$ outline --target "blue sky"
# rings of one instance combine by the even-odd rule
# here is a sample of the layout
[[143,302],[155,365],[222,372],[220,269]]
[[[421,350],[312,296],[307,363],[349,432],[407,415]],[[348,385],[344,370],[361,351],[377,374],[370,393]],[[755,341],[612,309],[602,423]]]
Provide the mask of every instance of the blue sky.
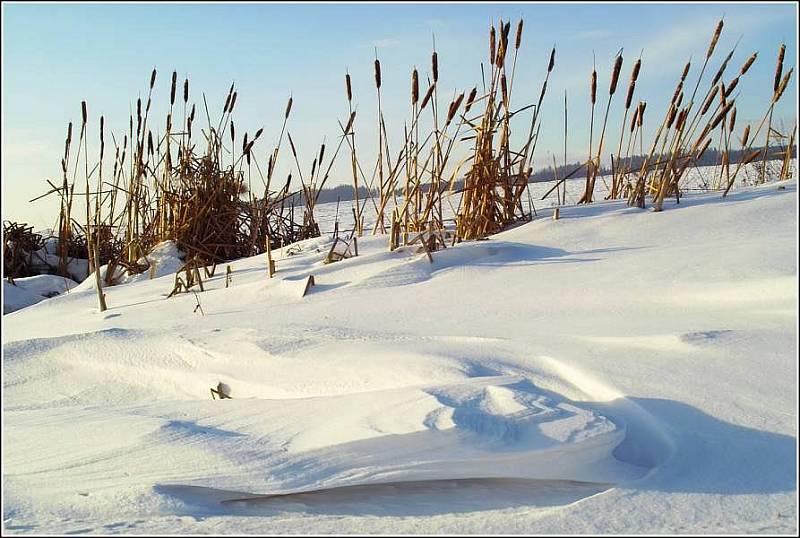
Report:
[[[96,132],[97,116],[104,113],[108,126],[118,134],[127,123],[130,106],[146,90],[151,68],[158,68],[155,102],[167,103],[171,71],[190,78],[193,100],[200,105],[204,91],[213,117],[219,114],[231,81],[239,90],[235,119],[239,133],[265,127],[263,153],[274,144],[288,95],[293,95],[294,105],[289,127],[305,164],[324,138],[335,140],[338,120],[346,117],[343,74],[350,69],[358,111],[357,140],[363,162],[373,161],[376,107],[372,68],[376,46],[382,63],[384,112],[390,136],[399,141],[408,111],[410,71],[417,65],[423,81],[428,74],[434,34],[440,63],[440,100],[444,103],[454,92],[468,90],[480,81],[480,64],[487,56],[487,30],[492,19],[526,19],[513,98],[519,107],[537,99],[551,46],[557,46],[556,65],[543,108],[542,137],[533,166],[548,166],[552,150],[562,159],[564,90],[569,94],[570,159],[584,158],[588,144],[588,81],[595,52],[601,90],[607,87],[614,53],[624,46],[623,82],[627,80],[634,58],[642,52],[642,68],[635,98],[648,100],[648,111],[662,114],[684,63],[692,55],[695,77],[717,20],[724,15],[726,26],[711,68],[715,68],[737,39],[741,39],[726,81],[754,50],[760,58],[739,85],[738,124],[758,120],[767,106],[779,42],[787,44],[786,65],[795,66],[797,44],[796,7],[792,4],[416,4],[114,4],[3,4],[3,219],[27,220],[41,227],[53,224],[55,201],[26,202],[46,190],[45,178],[58,178],[66,123],[80,118],[80,101],[86,99]],[[794,81],[776,116],[791,124],[796,116]],[[616,141],[626,81],[613,106],[608,128],[611,139]],[[348,182],[344,164],[330,184]],[[285,158],[283,176],[292,163]]]

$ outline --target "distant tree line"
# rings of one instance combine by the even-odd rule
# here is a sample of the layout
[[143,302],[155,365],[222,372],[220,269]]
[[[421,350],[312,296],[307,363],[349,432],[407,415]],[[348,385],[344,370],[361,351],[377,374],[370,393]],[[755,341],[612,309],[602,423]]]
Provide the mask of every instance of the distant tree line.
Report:
[[[582,162],[575,161],[566,165],[558,166],[555,171],[552,166],[541,168],[530,176],[528,183],[553,181],[556,177],[561,178],[582,166]],[[346,184],[322,189],[319,193],[318,203],[323,203],[341,201],[348,201],[353,199],[353,186]],[[722,152],[709,148],[697,162],[697,166],[709,166],[720,165],[722,158]],[[646,156],[638,155],[630,158],[630,169],[635,170],[640,169]],[[768,157],[769,160],[779,159],[783,158],[784,149],[779,147],[771,147]],[[744,157],[745,150],[730,150],[730,162],[734,164]],[[359,186],[359,199],[364,200],[369,194],[365,186]],[[612,171],[610,166],[601,167],[600,175],[610,175]],[[585,169],[583,167],[570,178],[580,178],[585,177]],[[302,203],[301,195],[297,194],[293,199],[294,203],[298,205]],[[455,183],[456,190],[463,186],[463,179]],[[792,156],[796,157],[796,145],[792,150]],[[751,153],[760,148],[752,148],[746,152]],[[398,190],[398,195],[402,191]]]

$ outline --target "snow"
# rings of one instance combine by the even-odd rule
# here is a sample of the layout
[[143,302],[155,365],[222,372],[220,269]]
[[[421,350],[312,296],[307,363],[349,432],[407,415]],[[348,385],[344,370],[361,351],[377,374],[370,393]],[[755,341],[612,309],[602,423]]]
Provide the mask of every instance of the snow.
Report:
[[[359,238],[359,256],[324,265],[331,240],[325,236],[273,251],[277,275],[267,278],[265,255],[231,262],[232,281],[226,289],[224,266],[204,282],[206,292],[170,297],[175,274],[166,271],[105,289],[109,310],[99,314],[90,285],[3,317],[3,530],[10,533],[707,533],[797,533],[797,184],[793,181],[778,189],[775,184],[736,189],[723,199],[718,193],[690,194],[658,213],[613,202],[563,207],[558,221],[543,207],[537,219],[483,241],[463,243],[433,254],[433,263],[410,247],[389,253],[387,236]],[[232,399],[212,400],[209,389],[221,382],[230,386]],[[302,296],[306,276],[316,277],[309,295]]]
[[44,274],[30,277],[16,278],[13,284],[6,280],[3,281],[3,314],[9,313],[32,305],[70,290],[78,285],[74,280],[54,275]]

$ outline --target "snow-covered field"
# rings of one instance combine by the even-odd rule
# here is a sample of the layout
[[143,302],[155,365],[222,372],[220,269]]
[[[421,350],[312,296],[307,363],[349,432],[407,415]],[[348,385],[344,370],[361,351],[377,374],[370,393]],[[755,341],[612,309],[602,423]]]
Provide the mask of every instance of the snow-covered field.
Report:
[[[719,193],[690,194],[656,214],[614,201],[562,208],[559,221],[548,218],[552,209],[537,206],[539,218],[484,241],[464,243],[433,254],[433,263],[410,247],[389,253],[385,236],[361,238],[358,257],[323,265],[331,241],[325,236],[275,252],[277,274],[267,279],[265,255],[233,262],[230,287],[221,266],[202,292],[166,298],[175,278],[170,274],[106,289],[109,311],[98,313],[95,292],[88,285],[3,317],[3,525],[7,533],[797,533],[797,185],[794,180],[780,189],[774,184],[738,189],[722,200]],[[230,387],[232,399],[212,400],[209,389],[221,382]],[[306,277],[313,274],[317,285],[301,297]]]

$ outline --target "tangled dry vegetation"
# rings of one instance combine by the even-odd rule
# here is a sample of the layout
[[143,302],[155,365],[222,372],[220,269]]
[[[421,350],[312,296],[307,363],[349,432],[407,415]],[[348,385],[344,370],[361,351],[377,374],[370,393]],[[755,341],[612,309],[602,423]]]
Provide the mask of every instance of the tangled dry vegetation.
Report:
[[[321,234],[313,211],[340,152],[346,156],[354,190],[352,237],[367,233],[365,215],[374,210],[373,234],[388,234],[390,249],[420,241],[427,253],[460,241],[483,238],[532,217],[533,203],[527,188],[541,125],[541,112],[556,59],[555,47],[547,54],[546,74],[535,102],[512,107],[517,60],[523,41],[523,20],[518,21],[512,41],[510,21],[490,26],[488,57],[480,86],[455,94],[445,107],[439,104],[439,56],[434,46],[429,73],[423,85],[416,67],[411,73],[410,118],[403,126],[402,145],[392,154],[383,113],[381,63],[376,56],[374,65],[378,126],[377,156],[365,162],[357,150],[351,74],[345,73],[347,122],[339,122],[337,147],[329,158],[324,142],[314,156],[308,176],[303,173],[301,159],[287,126],[293,103],[289,97],[275,145],[266,151],[256,147],[265,131],[237,133],[233,117],[238,94],[233,84],[226,96],[221,117],[212,121],[203,95],[204,122],[199,119],[196,104],[190,102],[190,80],[179,83],[176,72],[171,75],[169,108],[161,135],[155,135],[151,107],[157,72],[152,71],[146,100],[138,99],[127,130],[108,147],[103,116],[95,125],[99,138],[99,159],[90,159],[87,152],[90,123],[87,104],[83,101],[76,150],[71,122],[67,130],[60,185],[47,181],[61,201],[57,227],[59,270],[64,275],[71,257],[87,258],[90,272],[108,263],[105,284],[111,284],[115,266],[137,273],[147,268],[138,261],[158,242],[174,239],[193,264],[211,264],[267,252],[270,277],[274,269],[270,249]],[[765,116],[753,130],[749,123],[735,137],[737,86],[759,55],[752,52],[735,75],[724,81],[736,47],[727,54],[709,81],[703,82],[725,23],[718,22],[694,85],[689,84],[692,63],[687,62],[652,140],[644,144],[646,100],[633,101],[643,59],[635,60],[628,79],[619,135],[611,152],[612,182],[607,199],[626,199],[631,206],[645,207],[648,197],[654,210],[662,210],[666,198],[680,199],[682,181],[701,155],[716,141],[722,154],[721,172],[714,186],[726,195],[744,165],[761,159],[759,182],[767,180],[767,158],[780,157],[779,179],[788,179],[796,129],[781,134],[772,123],[773,110],[788,86],[793,70],[783,73],[784,44],[780,46],[774,82]],[[598,98],[597,69],[592,70],[588,87],[591,108],[588,158],[580,167],[558,179],[543,199],[555,192],[560,204],[566,195],[558,188],[581,170],[585,175],[585,190],[578,203],[593,203],[600,162],[606,151],[608,119],[624,66],[621,52],[614,58],[599,137],[595,145],[595,107]],[[291,151],[290,172],[284,180],[275,174],[286,140]],[[524,116],[521,147],[512,147],[511,133]],[[729,152],[737,142],[746,151],[739,162],[730,163]],[[637,170],[630,166],[638,143],[644,161]],[[113,169],[104,169],[105,151],[113,151]],[[564,96],[564,149],[567,144],[567,100]],[[452,224],[443,219],[444,202],[451,205]],[[77,199],[82,199],[86,213],[74,214]],[[11,252],[5,270],[20,266]],[[20,229],[11,229],[6,238],[20,236]],[[257,193],[253,181],[260,180],[261,186]],[[364,186],[368,195],[359,199]]]

